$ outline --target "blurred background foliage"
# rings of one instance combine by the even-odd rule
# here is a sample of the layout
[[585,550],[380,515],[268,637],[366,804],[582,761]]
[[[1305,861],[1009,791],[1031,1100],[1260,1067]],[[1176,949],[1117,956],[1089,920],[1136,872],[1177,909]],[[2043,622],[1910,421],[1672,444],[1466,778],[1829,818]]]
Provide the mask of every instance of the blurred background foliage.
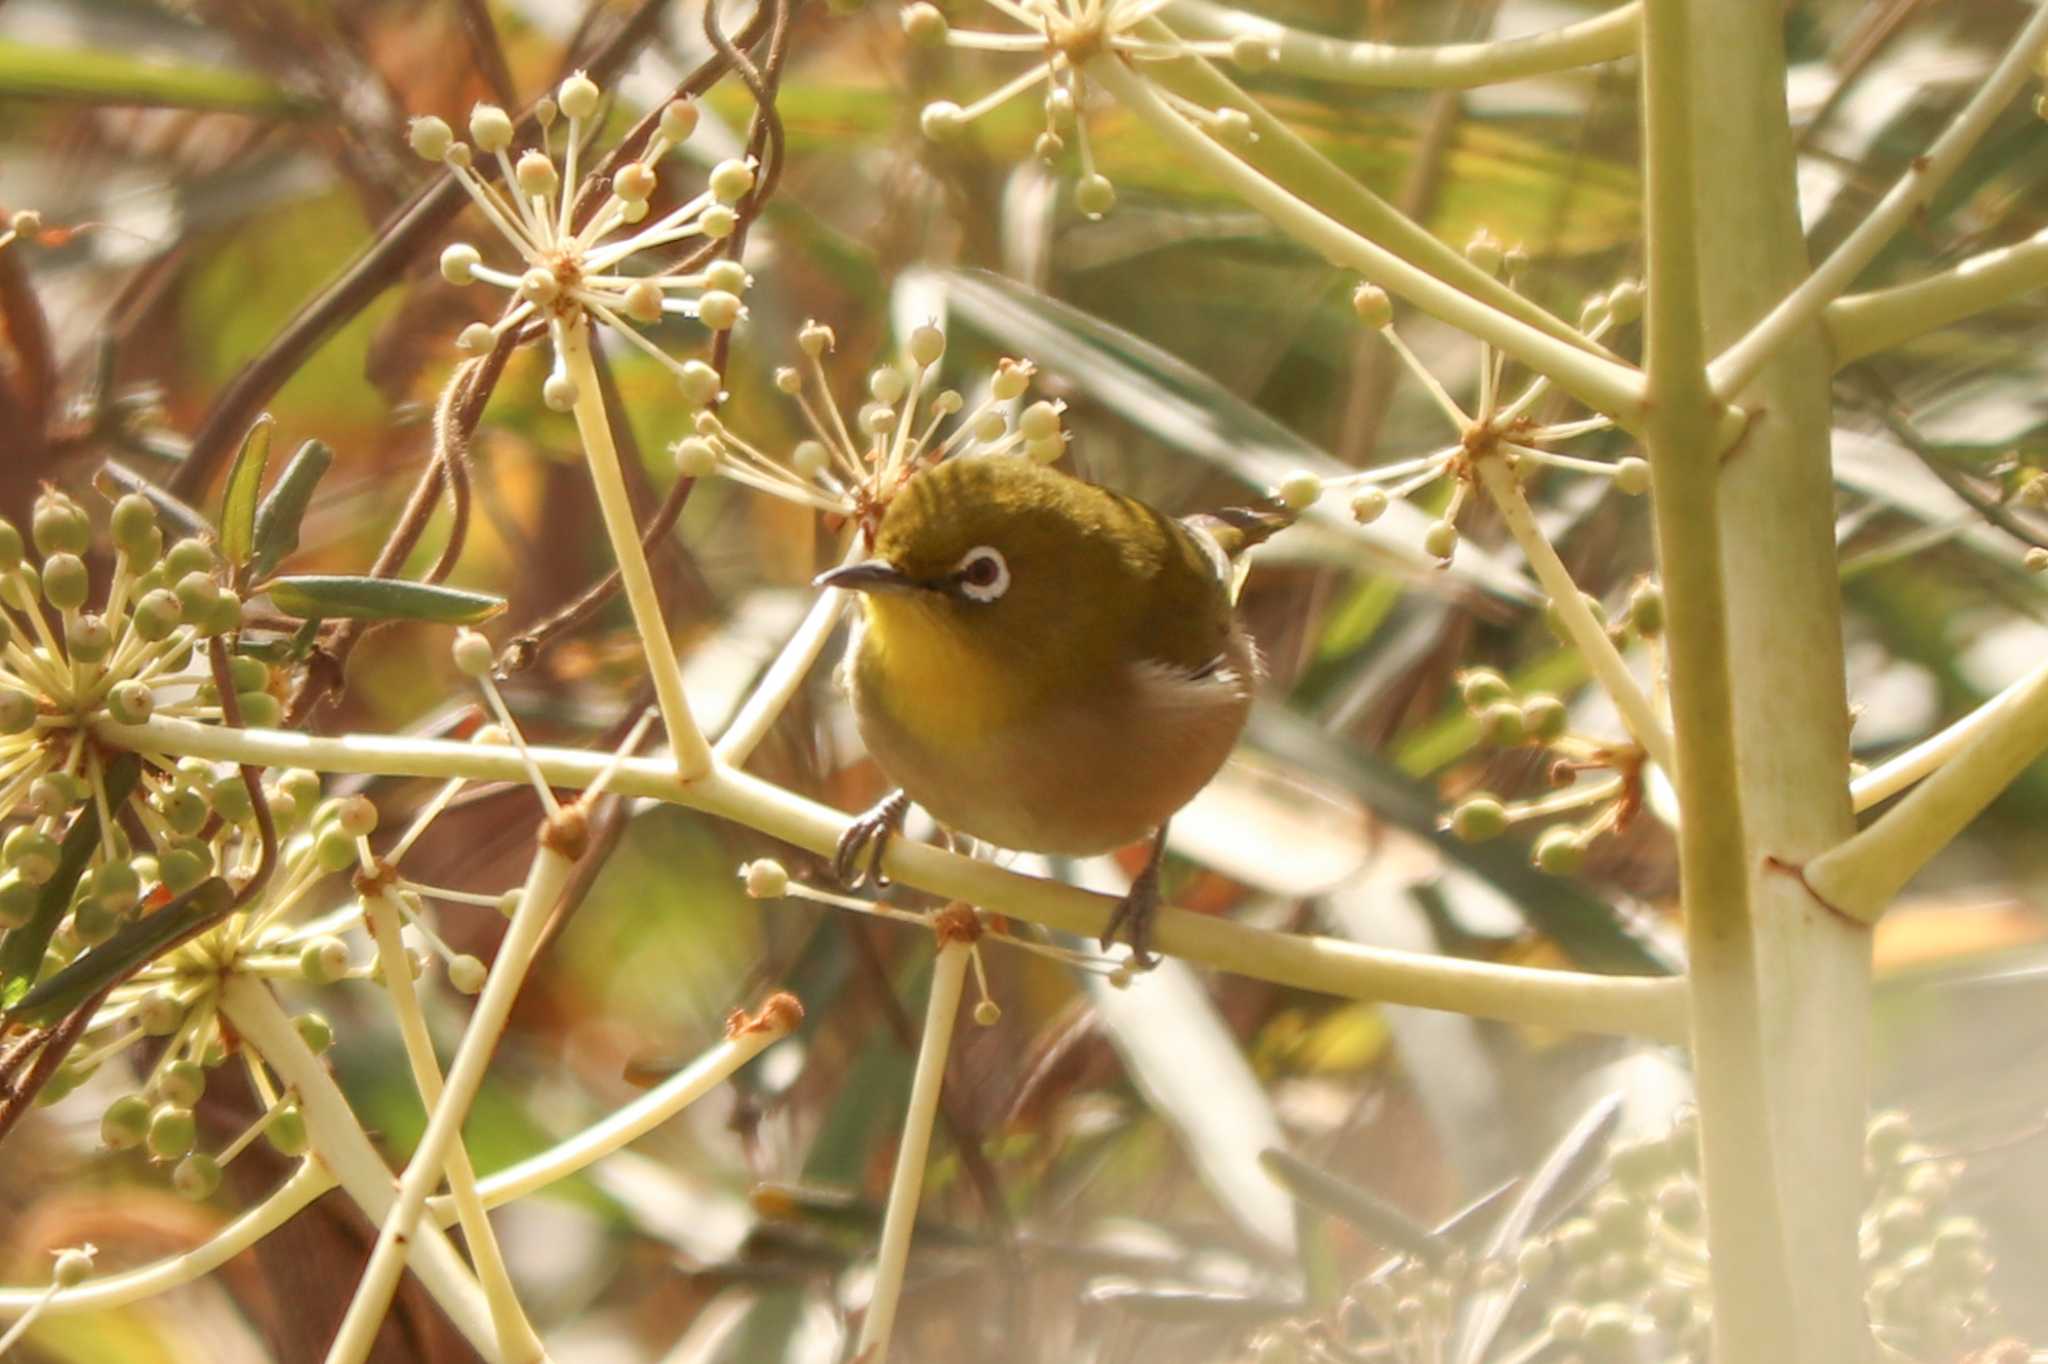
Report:
[[[900,1332],[904,1360],[1237,1359],[1257,1321],[1321,1310],[1388,1247],[1359,1227],[1314,1214],[1282,1245],[1292,1206],[1249,1158],[1273,1138],[1431,1225],[1534,1163],[1600,1097],[1619,1093],[1623,1128],[1656,1130],[1685,1091],[1672,1057],[1647,1049],[1302,995],[1251,980],[1183,974],[1142,1009],[1035,956],[989,954],[1002,1020],[958,1045]],[[1068,406],[1076,471],[1179,511],[1246,501],[1288,469],[1404,459],[1445,442],[1439,414],[1349,313],[1350,280],[1286,241],[1110,109],[1090,126],[1119,208],[1092,222],[1071,206],[1072,168],[1037,164],[1028,101],[938,148],[917,135],[921,104],[984,91],[1010,64],[906,49],[890,5],[842,15],[801,7],[777,106],[789,141],[785,181],[746,257],[757,280],[731,354],[729,421],[771,445],[796,434],[771,380],[807,316],[836,327],[845,400],[911,323],[943,317],[958,375],[1025,353]],[[541,92],[636,8],[618,0],[11,0],[0,7],[0,206],[41,210],[46,238],[0,251],[7,323],[0,501],[18,519],[43,479],[80,488],[105,458],[164,480],[231,380],[396,218],[429,177],[403,145],[406,118]],[[723,1096],[580,1178],[500,1214],[513,1269],[562,1360],[832,1359],[886,1183],[930,957],[923,934],[741,895],[732,868],[777,849],[749,831],[669,808],[621,809],[603,827],[608,852],[530,980],[468,1136],[484,1172],[538,1150],[718,1037],[724,1012],[786,985],[806,1002],[807,1023]],[[1246,596],[1272,674],[1240,759],[1177,825],[1168,892],[1181,905],[1394,946],[1642,973],[1675,965],[1672,840],[1653,817],[1603,841],[1572,882],[1534,874],[1521,837],[1469,848],[1436,832],[1437,813],[1467,791],[1534,792],[1543,776],[1522,756],[1482,748],[1450,679],[1473,663],[1567,695],[1590,727],[1606,723],[1497,528],[1467,514],[1468,545],[1445,573],[1397,536],[1331,524],[1273,544]],[[1988,696],[2048,649],[2041,582],[2018,569],[2024,542],[1985,518],[2042,459],[2043,367],[2036,296],[1850,369],[1839,379],[1840,534],[1859,760],[1883,755]],[[2048,1096],[2041,902],[2048,771],[2037,765],[1881,928],[1876,1095],[1953,1150],[1985,1148],[1955,1198],[1993,1226],[2015,1331],[2048,1337],[2038,1126]],[[1456,245],[1482,230],[1528,253],[1524,290],[1562,315],[1641,267],[1634,69],[1627,63],[1458,95],[1326,89],[1274,76],[1252,86],[1318,149]],[[1831,246],[1939,127],[2028,11],[2013,1],[1821,0],[1786,7],[1803,204],[1817,250]],[[477,305],[432,268],[443,233],[354,312],[268,398],[281,450],[316,436],[338,452],[294,567],[364,572],[430,453],[429,413]],[[317,1359],[368,1233],[333,1197],[207,1283],[135,1309],[49,1323],[23,1355],[65,1361]],[[608,566],[571,426],[537,402],[541,359],[516,356],[475,440],[477,517],[453,581],[508,595],[507,636],[568,602]],[[796,621],[824,547],[807,513],[708,482],[654,561],[708,726],[718,724]],[[254,1148],[211,1204],[178,1201],[136,1156],[97,1153],[92,1086],[25,1128],[0,1169],[0,1245],[13,1282],[39,1282],[45,1247],[93,1239],[110,1268],[193,1244],[279,1177]],[[1862,283],[1896,283],[2048,226],[2048,138],[2019,107]],[[512,700],[537,738],[588,744],[643,704],[637,646],[616,604],[514,680]],[[322,732],[460,729],[471,707],[436,632],[403,626],[372,634],[349,662],[347,692],[311,720]],[[1273,16],[1330,33],[1415,44],[1537,30],[1591,11],[1556,0],[1286,0]],[[752,762],[759,773],[852,810],[881,790],[822,666]],[[1583,586],[1617,612],[1650,557],[1641,506],[1565,474],[1543,486],[1549,527]],[[521,874],[534,813],[530,792],[467,796],[421,848],[420,879],[496,892]],[[423,1126],[391,1024],[365,993],[335,1054],[367,1121],[399,1159]],[[664,372],[624,349],[611,357],[644,507],[667,488],[684,415]],[[675,0],[620,85],[620,128],[707,54],[695,0]],[[1479,347],[1404,307],[1397,325],[1455,394],[1476,389]],[[381,1358],[467,1358],[423,1303],[403,1298]],[[711,161],[739,147],[753,102],[728,80],[688,153]],[[489,955],[495,916],[443,914],[452,945]],[[97,381],[128,415],[81,430],[67,415]],[[414,783],[366,781],[388,810],[423,799]],[[436,1024],[452,1039],[465,1006],[437,983]]]

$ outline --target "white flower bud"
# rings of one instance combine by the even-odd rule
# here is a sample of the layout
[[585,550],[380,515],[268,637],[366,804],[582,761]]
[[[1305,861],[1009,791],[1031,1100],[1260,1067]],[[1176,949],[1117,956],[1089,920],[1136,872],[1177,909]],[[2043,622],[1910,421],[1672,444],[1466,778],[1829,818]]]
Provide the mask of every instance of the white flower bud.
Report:
[[1388,494],[1379,487],[1366,487],[1351,500],[1350,509],[1354,519],[1361,524],[1369,524],[1383,515],[1389,504]]
[[1387,327],[1392,321],[1392,310],[1390,298],[1384,290],[1370,283],[1360,283],[1353,292],[1352,303],[1355,315],[1366,325],[1376,330]]
[[780,863],[771,859],[761,859],[744,865],[741,870],[746,892],[750,897],[758,899],[777,898],[786,894],[789,881],[788,873]]
[[1279,485],[1276,491],[1277,499],[1292,510],[1301,511],[1314,504],[1321,496],[1323,489],[1322,479],[1312,472],[1296,470],[1290,473]]
[[91,1274],[96,1248],[89,1244],[78,1248],[67,1249],[57,1254],[51,1279],[57,1287],[65,1289],[77,1287]]
[[437,163],[443,160],[453,142],[453,133],[446,121],[438,117],[429,115],[413,119],[408,127],[408,141],[413,151],[424,160]]
[[552,160],[544,153],[537,150],[530,150],[520,156],[515,166],[515,176],[520,191],[528,196],[545,198],[552,195],[560,185],[559,174]]
[[1251,116],[1243,110],[1232,108],[1218,110],[1211,128],[1217,139],[1230,145],[1243,146],[1256,141],[1257,137]]
[[1624,325],[1636,320],[1642,313],[1644,291],[1640,283],[1632,280],[1626,280],[1616,284],[1607,296],[1607,308],[1616,323]]
[[2048,548],[2034,546],[2027,549],[2023,556],[2023,567],[2028,571],[2034,573],[2048,572]]
[[920,0],[904,9],[901,16],[903,31],[913,42],[925,46],[937,46],[943,44],[949,31],[949,26],[944,16],[935,5]]
[[705,288],[737,294],[742,293],[753,282],[740,262],[727,258],[722,258],[711,263],[704,271]]
[[660,320],[663,312],[663,294],[659,286],[651,279],[640,279],[627,288],[622,309],[628,318],[646,325],[652,325]]
[[560,412],[570,411],[574,408],[580,396],[580,389],[567,373],[559,371],[551,374],[542,386],[542,395],[545,405],[552,410]]
[[945,417],[957,414],[964,408],[964,398],[957,390],[947,389],[942,391],[933,398],[931,404],[931,411],[938,416]]
[[1616,464],[1613,477],[1615,486],[1626,495],[1639,496],[1649,491],[1651,484],[1651,469],[1647,461],[1639,457],[1630,456],[1621,460]]
[[1003,413],[991,411],[978,418],[973,425],[972,432],[975,439],[985,444],[991,444],[1002,439],[1008,428]]
[[685,99],[672,100],[664,107],[659,120],[659,134],[673,144],[689,139],[699,120],[699,112],[695,102]]
[[973,1013],[974,1022],[980,1027],[990,1027],[999,1022],[1002,1016],[1002,1010],[993,1000],[984,998],[976,1004]]
[[506,111],[496,105],[480,103],[473,107],[469,122],[470,134],[478,149],[487,153],[495,153],[509,148],[514,132],[512,121]]
[[802,382],[801,375],[794,367],[784,366],[776,368],[773,377],[773,382],[778,391],[786,395],[795,396],[801,392]]
[[458,670],[467,676],[477,678],[487,675],[493,669],[495,658],[489,639],[477,632],[466,628],[457,631],[451,650],[454,663]]
[[446,165],[459,168],[470,168],[474,160],[471,148],[468,143],[458,141],[452,144],[445,153],[443,160]]
[[706,407],[717,400],[722,385],[717,371],[701,360],[689,360],[682,365],[679,377],[679,384],[686,400],[696,407]]
[[1049,123],[1056,129],[1070,127],[1076,118],[1076,100],[1071,88],[1064,85],[1056,85],[1049,90],[1044,102],[1044,110]]
[[563,81],[558,88],[557,97],[560,109],[572,119],[587,119],[596,112],[600,99],[600,88],[582,71],[577,71]]
[[1278,57],[1277,46],[1270,36],[1247,33],[1240,35],[1231,41],[1231,60],[1247,70],[1263,70],[1274,64]]
[[466,242],[455,242],[445,247],[440,258],[440,269],[443,276],[449,283],[461,286],[474,282],[473,268],[481,262],[481,255],[476,247]]
[[746,312],[738,296],[721,290],[711,290],[701,295],[698,301],[698,316],[705,326],[715,331],[728,331]]
[[1025,391],[1034,372],[1034,368],[1029,361],[1006,359],[1000,361],[991,382],[991,393],[998,401],[1009,401],[1021,396]]
[[495,347],[496,337],[489,324],[475,322],[464,327],[457,337],[456,347],[464,353],[473,356],[485,355]]
[[558,106],[552,96],[543,96],[536,100],[533,110],[536,121],[544,131],[551,127],[558,114]]
[[920,114],[920,128],[926,137],[935,142],[946,142],[959,136],[965,128],[967,121],[964,110],[957,103],[942,100],[926,104]]
[[914,329],[909,339],[909,349],[912,359],[920,368],[927,368],[937,363],[944,355],[946,340],[944,333],[936,326],[925,324]]
[[1084,215],[1092,219],[1099,219],[1111,211],[1115,205],[1116,197],[1114,187],[1107,178],[1099,173],[1092,173],[1082,177],[1075,189],[1075,204]]
[[1050,132],[1041,132],[1034,141],[1034,155],[1042,162],[1050,164],[1055,161],[1064,149],[1064,142],[1057,134]]
[[1498,275],[1504,255],[1501,243],[1482,227],[1466,245],[1464,253],[1469,262],[1488,274]]
[[816,358],[836,348],[836,338],[831,328],[814,320],[807,320],[797,335],[798,348],[807,356]]
[[874,435],[884,434],[892,430],[895,424],[895,412],[888,405],[877,402],[872,402],[863,406],[858,416],[857,426],[864,432]]
[[476,956],[466,953],[452,957],[447,964],[447,978],[451,987],[464,995],[474,995],[480,992],[487,979],[487,970],[483,962]]
[[722,240],[731,236],[737,226],[737,216],[732,208],[722,205],[714,205],[702,211],[697,221],[698,230],[705,237],[714,240]]
[[829,453],[825,445],[814,439],[806,439],[796,444],[791,455],[791,465],[798,474],[807,479],[815,479],[823,473],[829,464]]
[[552,271],[544,267],[536,266],[525,272],[520,281],[519,290],[521,296],[537,305],[545,306],[551,303],[560,295],[559,279]]
[[672,449],[678,474],[683,477],[694,479],[707,477],[714,473],[719,463],[719,450],[709,439],[692,436],[676,442]]
[[625,163],[612,177],[612,191],[621,199],[629,202],[644,203],[651,195],[659,184],[656,172],[644,163],[636,161]]
[[1456,526],[1449,521],[1439,520],[1431,523],[1424,533],[1422,544],[1425,551],[1440,560],[1448,561],[1454,554],[1460,538]]
[[870,372],[868,386],[870,394],[878,403],[893,406],[903,398],[908,388],[908,381],[901,371],[892,366],[883,365]]
[[1058,434],[1060,429],[1060,407],[1051,401],[1041,400],[1026,407],[1020,416],[1018,423],[1019,432],[1026,441],[1044,440]]
[[623,201],[620,216],[623,222],[629,225],[639,223],[645,219],[649,210],[648,202],[643,201]]
[[1057,434],[1042,439],[1028,440],[1024,443],[1024,454],[1036,463],[1049,465],[1058,461],[1065,454],[1066,442],[1064,435]]
[[725,204],[736,204],[755,184],[755,170],[745,160],[728,159],[715,166],[708,177],[707,186],[715,199]]

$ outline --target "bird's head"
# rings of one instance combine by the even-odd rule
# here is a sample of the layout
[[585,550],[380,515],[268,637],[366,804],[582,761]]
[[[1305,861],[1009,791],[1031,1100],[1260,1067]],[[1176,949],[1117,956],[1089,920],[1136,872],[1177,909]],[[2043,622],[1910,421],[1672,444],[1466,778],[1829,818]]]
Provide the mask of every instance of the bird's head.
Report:
[[873,557],[824,573],[816,583],[864,593],[870,622],[892,635],[912,631],[941,632],[957,645],[986,657],[1046,660],[1047,650],[1085,654],[1094,633],[1115,629],[1121,588],[1157,569],[1168,532],[1131,515],[1133,504],[1020,456],[956,457],[916,476],[891,503],[876,533]]

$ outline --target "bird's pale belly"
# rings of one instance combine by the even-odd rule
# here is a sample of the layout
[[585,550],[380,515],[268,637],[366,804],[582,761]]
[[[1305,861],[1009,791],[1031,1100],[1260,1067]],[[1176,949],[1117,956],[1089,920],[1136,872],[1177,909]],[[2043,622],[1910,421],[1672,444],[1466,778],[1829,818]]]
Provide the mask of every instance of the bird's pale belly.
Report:
[[912,733],[887,707],[861,695],[860,668],[853,669],[854,706],[864,741],[884,772],[943,826],[1005,848],[1078,856],[1099,853],[1145,838],[1198,792],[1222,765],[1242,728],[1250,703],[1249,668],[1235,686],[1220,686],[1193,703],[1184,695],[1165,705],[1140,688],[1113,692],[1085,709],[1055,708],[1014,715],[997,724],[958,727],[939,744]]

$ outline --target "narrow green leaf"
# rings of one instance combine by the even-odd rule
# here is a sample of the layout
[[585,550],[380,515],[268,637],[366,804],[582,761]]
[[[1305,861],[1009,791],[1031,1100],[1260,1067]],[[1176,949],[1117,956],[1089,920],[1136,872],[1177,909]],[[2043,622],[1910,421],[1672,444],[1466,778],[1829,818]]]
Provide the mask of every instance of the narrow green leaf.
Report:
[[337,618],[379,621],[410,620],[432,623],[470,625],[489,619],[505,609],[505,599],[491,594],[405,580],[345,575],[296,575],[273,578],[265,587],[279,610],[304,619]]
[[223,495],[219,529],[221,551],[228,564],[239,569],[248,562],[253,551],[255,519],[275,424],[271,416],[266,413],[257,417],[246,434],[230,470]]
[[[88,801],[80,808],[62,842],[57,872],[41,888],[35,911],[28,922],[9,932],[0,944],[0,1007],[12,1006],[28,994],[39,974],[48,945],[70,904],[73,892],[99,844],[100,830],[96,804]],[[118,809],[133,789],[139,776],[140,761],[134,754],[121,754],[108,763],[103,778],[109,809]]]
[[280,562],[299,547],[299,529],[317,485],[332,464],[333,452],[321,441],[308,439],[292,457],[270,491],[256,507],[253,526],[253,556],[249,564],[252,577],[259,579],[273,571]]
[[225,917],[233,903],[234,890],[223,878],[213,877],[149,914],[124,924],[114,935],[30,990],[8,1014],[10,1021],[40,1026],[55,1021],[107,986],[120,981],[150,961]]
[[1266,1172],[1302,1205],[1331,1213],[1357,1228],[1384,1249],[1403,1252],[1432,1265],[1440,1263],[1453,1247],[1449,1243],[1400,1209],[1360,1186],[1317,1167],[1282,1148],[1270,1148],[1259,1155],[1259,1163]]
[[304,114],[316,107],[314,102],[288,92],[270,81],[240,72],[168,64],[92,47],[60,47],[5,41],[0,43],[0,97],[60,99],[102,104],[213,109],[252,114]]

